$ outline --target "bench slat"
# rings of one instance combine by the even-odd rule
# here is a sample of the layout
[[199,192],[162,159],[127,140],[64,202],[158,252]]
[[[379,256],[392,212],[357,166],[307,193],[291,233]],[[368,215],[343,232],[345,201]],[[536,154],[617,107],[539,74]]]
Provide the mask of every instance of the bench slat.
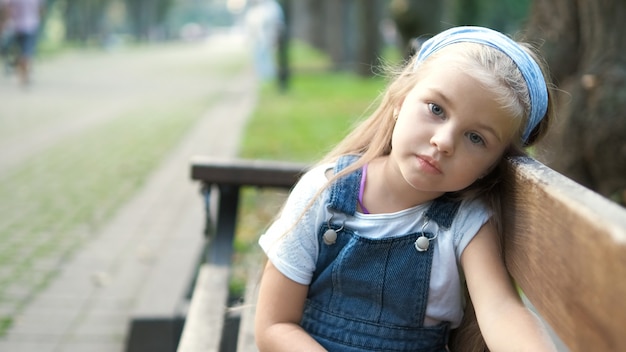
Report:
[[222,184],[248,186],[274,187],[291,188],[306,169],[306,164],[286,162],[261,160],[223,159],[212,157],[198,156],[191,159],[191,179],[198,180],[212,184]]
[[504,227],[508,237],[505,243],[505,255],[508,268],[515,280],[540,313],[572,351],[626,351],[626,340],[623,335],[623,328],[626,324],[626,212],[623,208],[574,182],[530,158],[515,158],[510,164],[511,181],[505,193]]
[[226,311],[226,303],[228,296],[229,284],[229,266],[203,264],[200,268],[196,284],[194,290],[185,325],[180,341],[177,352],[218,352],[224,324],[223,318]]
[[245,289],[245,293],[244,304],[242,308],[237,347],[237,352],[256,352],[259,350],[256,346],[254,334],[254,323],[257,300],[259,285],[263,270],[262,260],[260,254],[256,265],[249,264],[248,277]]

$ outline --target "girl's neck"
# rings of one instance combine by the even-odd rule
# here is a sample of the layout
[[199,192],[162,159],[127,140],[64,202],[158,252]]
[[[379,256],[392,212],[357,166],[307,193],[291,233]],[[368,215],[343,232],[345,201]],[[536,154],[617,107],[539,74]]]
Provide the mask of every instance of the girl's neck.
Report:
[[398,171],[394,166],[388,163],[388,157],[384,156],[373,160],[367,167],[367,175],[363,197],[363,203],[371,213],[390,213],[399,211],[413,207],[430,201],[442,195],[442,192],[425,192],[417,190],[410,186],[402,177]]

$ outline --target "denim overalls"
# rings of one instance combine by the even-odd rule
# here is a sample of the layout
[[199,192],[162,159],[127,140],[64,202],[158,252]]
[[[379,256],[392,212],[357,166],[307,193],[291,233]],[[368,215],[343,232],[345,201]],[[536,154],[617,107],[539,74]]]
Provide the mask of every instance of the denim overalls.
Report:
[[[360,237],[341,223],[333,223],[333,219],[322,225],[318,234],[319,254],[304,310],[301,326],[329,351],[445,351],[449,332],[449,322],[427,327],[423,326],[427,303],[433,254],[437,241],[430,241],[430,249],[419,252],[414,245],[417,238],[423,234],[419,231],[376,239]],[[331,213],[343,212],[349,216],[355,213],[362,172],[358,170],[340,179],[331,186],[328,206]],[[434,201],[427,211],[425,216],[442,227],[449,228],[459,207],[459,203],[439,199]],[[329,224],[338,233],[335,244],[324,244],[323,235],[329,228]],[[353,162],[357,157],[341,157],[335,168],[336,174]],[[431,240],[436,234],[424,233]]]

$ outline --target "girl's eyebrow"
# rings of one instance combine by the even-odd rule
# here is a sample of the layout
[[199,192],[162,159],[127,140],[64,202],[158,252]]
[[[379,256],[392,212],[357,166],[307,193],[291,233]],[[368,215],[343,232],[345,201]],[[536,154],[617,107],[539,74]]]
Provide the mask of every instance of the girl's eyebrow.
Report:
[[446,106],[453,107],[452,101],[445,95],[437,89],[433,88],[428,88],[427,91],[431,94],[435,95],[443,101]]
[[482,123],[479,122],[476,127],[480,130],[484,130],[488,132],[494,136],[500,142],[502,142],[502,135],[499,133],[497,133],[496,129],[495,129],[489,125]]

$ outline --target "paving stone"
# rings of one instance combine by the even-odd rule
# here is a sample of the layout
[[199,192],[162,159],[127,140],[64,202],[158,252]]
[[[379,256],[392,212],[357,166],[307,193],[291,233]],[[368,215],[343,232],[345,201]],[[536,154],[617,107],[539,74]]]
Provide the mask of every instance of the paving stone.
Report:
[[[58,350],[56,351],[69,352],[101,352],[124,351],[124,341],[114,342],[116,341],[75,341],[63,344],[62,350]],[[1,344],[0,349],[1,351]]]
[[[57,352],[56,345],[47,341],[15,341],[10,338],[7,340],[0,340],[0,351],[15,352]],[[109,350],[112,351],[117,351],[115,350]]]
[[19,311],[19,307],[20,303],[19,302],[6,300],[1,303],[0,304],[0,320],[4,318],[11,317],[18,313]]
[[54,336],[55,338],[64,336],[72,329],[80,311],[76,310],[68,310],[48,309],[44,311],[36,311],[30,310],[26,313],[23,313],[16,316],[10,329],[10,335],[19,336],[28,336],[32,335],[39,336]]

